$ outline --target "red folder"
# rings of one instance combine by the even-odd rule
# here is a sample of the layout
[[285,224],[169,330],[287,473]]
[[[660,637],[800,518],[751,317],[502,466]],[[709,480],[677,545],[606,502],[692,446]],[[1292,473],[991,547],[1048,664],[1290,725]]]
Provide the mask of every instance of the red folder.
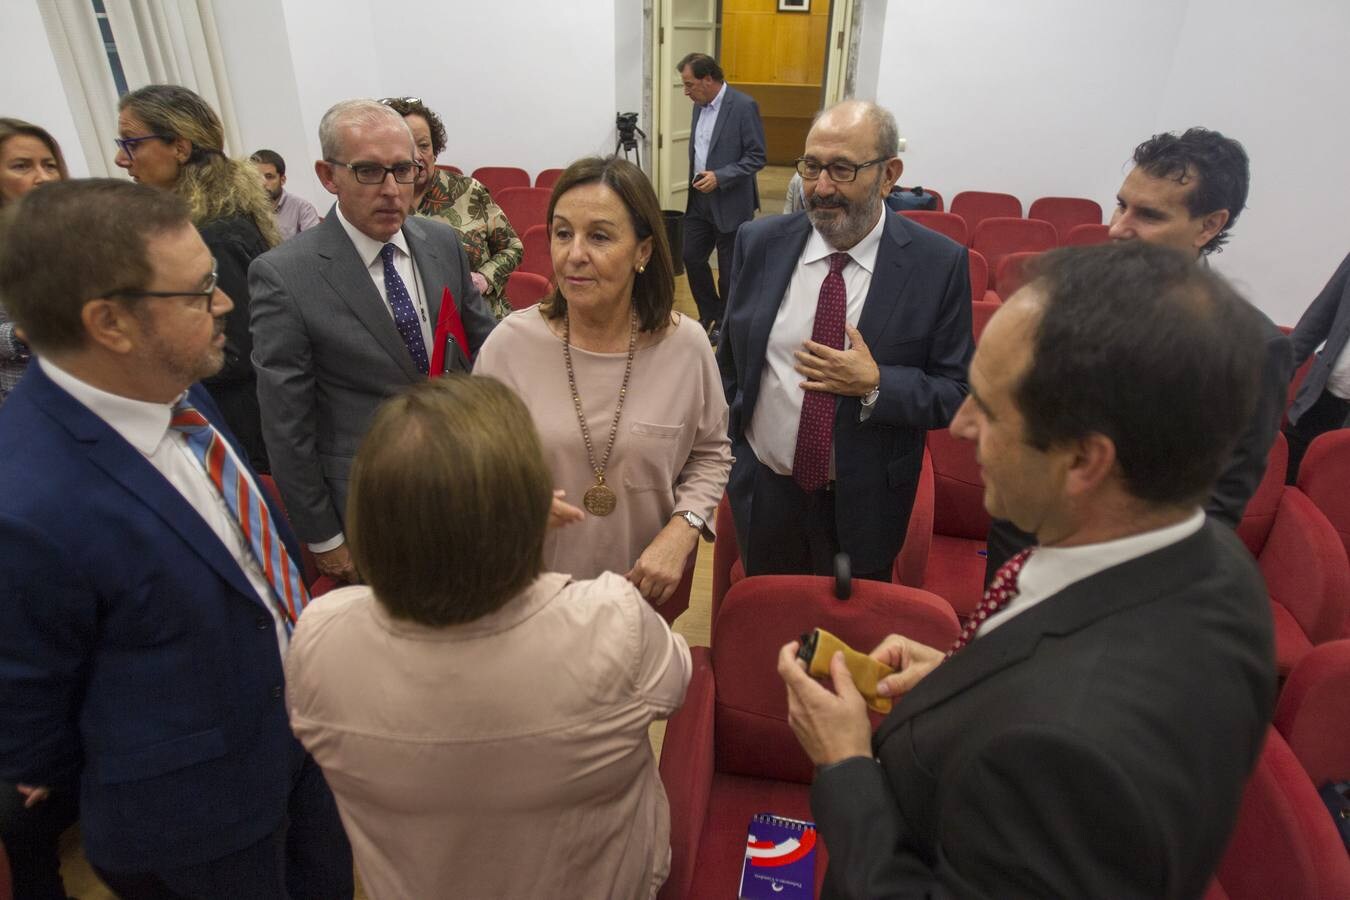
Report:
[[442,299],[433,341],[433,351],[428,376],[435,379],[444,373],[447,338],[453,337],[467,358],[470,351],[465,330],[449,287],[443,289]]

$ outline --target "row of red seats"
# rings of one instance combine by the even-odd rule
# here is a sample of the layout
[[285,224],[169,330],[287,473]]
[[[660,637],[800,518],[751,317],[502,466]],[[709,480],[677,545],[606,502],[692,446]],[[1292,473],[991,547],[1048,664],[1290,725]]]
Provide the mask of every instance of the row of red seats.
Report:
[[[1075,227],[1086,224],[1101,225],[1103,214],[1100,204],[1087,198],[1067,197],[1042,197],[1032,203],[1025,218],[1050,224],[1054,229],[1061,244],[1067,245],[1067,235]],[[963,191],[954,196],[949,214],[961,219],[967,239],[952,238],[965,245],[981,222],[992,217],[1023,219],[1023,208],[1020,200],[1012,194],[982,191]],[[944,203],[940,193],[924,187],[925,192],[932,194],[936,201],[934,212],[944,212]]]
[[[499,190],[520,187],[535,187],[551,190],[564,170],[560,168],[552,168],[541,170],[535,178],[532,185],[528,172],[522,168],[505,166],[483,166],[472,171],[471,177],[483,184],[495,198]],[[459,175],[464,175],[463,170],[453,165],[439,164],[435,167]]]

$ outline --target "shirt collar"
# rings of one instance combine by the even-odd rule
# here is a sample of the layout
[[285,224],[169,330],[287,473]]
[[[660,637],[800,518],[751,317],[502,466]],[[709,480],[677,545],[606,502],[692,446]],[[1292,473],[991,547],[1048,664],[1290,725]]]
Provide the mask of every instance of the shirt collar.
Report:
[[[853,247],[846,251],[851,259],[870,274],[874,272],[881,239],[887,215],[890,211],[883,205],[882,212],[873,228]],[[818,230],[813,227],[801,258],[801,264],[807,264],[820,261],[838,251],[828,243]]]
[[726,82],[723,82],[722,86],[717,94],[705,107],[715,112],[719,110],[725,95],[727,88]]
[[403,231],[399,230],[385,242],[380,242],[363,233],[346,219],[339,201],[335,206],[337,216],[342,227],[347,234],[364,266],[369,269],[379,257],[385,243],[392,243],[406,256],[411,256]]
[[46,375],[58,386],[87,408],[144,456],[150,457],[161,443],[169,427],[173,404],[156,403],[137,400],[110,393],[87,383],[60,368],[48,359],[38,357],[38,363]]

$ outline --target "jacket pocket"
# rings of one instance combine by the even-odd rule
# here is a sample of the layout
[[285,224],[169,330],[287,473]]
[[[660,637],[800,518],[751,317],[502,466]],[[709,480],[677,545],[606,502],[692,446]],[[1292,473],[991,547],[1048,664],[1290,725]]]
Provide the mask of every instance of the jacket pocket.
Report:
[[224,756],[227,751],[223,732],[217,728],[159,742],[140,749],[98,758],[97,764],[98,779],[101,784],[118,784],[151,778]]

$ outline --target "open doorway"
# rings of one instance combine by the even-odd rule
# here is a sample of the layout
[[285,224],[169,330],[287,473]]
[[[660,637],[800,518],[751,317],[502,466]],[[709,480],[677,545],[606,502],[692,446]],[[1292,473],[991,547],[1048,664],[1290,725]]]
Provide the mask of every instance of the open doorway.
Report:
[[650,99],[649,121],[656,123],[652,175],[664,209],[683,210],[687,200],[691,109],[673,65],[688,52],[703,52],[717,57],[724,70],[727,81],[756,100],[765,127],[767,164],[758,177],[762,215],[781,213],[794,159],[800,155],[812,118],[819,109],[846,96],[847,58],[853,37],[855,0],[652,0]]

